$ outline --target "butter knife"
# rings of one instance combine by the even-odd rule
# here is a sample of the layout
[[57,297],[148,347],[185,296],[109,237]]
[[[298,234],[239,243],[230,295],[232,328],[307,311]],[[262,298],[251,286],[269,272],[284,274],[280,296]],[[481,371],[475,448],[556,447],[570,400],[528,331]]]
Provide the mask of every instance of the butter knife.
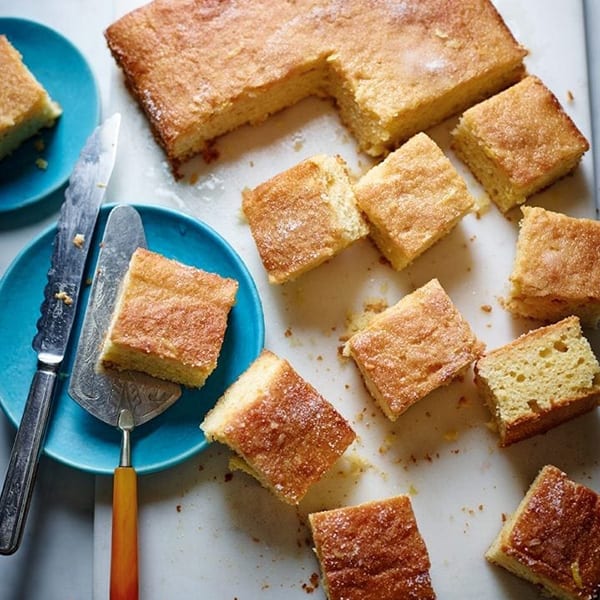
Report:
[[13,554],[19,546],[32,495],[39,460],[51,412],[59,371],[66,353],[76,310],[88,253],[100,207],[114,164],[121,115],[116,114],[97,127],[87,141],[71,174],[59,216],[50,267],[37,329],[32,345],[37,354],[37,369],[33,377],[21,420],[13,444],[0,500],[0,554]]

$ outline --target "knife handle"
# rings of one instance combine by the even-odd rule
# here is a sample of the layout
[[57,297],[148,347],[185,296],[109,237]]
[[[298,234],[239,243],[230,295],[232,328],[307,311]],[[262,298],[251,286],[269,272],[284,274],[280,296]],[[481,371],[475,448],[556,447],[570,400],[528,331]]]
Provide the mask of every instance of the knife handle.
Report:
[[14,441],[0,499],[0,554],[13,554],[19,546],[32,495],[41,451],[45,436],[56,385],[58,365],[54,366],[39,365],[32,381],[22,417]]
[[129,467],[117,467],[114,472],[111,559],[110,588],[110,600],[138,600],[138,551],[137,528],[137,478],[135,468]]

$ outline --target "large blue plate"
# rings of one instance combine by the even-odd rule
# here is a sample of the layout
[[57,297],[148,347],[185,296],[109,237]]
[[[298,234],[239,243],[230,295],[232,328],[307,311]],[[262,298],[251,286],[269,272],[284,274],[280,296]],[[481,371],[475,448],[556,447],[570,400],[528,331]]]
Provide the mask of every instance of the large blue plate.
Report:
[[[100,113],[99,94],[93,74],[85,59],[73,44],[53,30],[34,22],[15,18],[0,18],[0,31],[22,55],[25,64],[50,94],[62,107],[63,113],[52,128],[43,129],[39,135],[26,141],[9,156],[0,161],[0,213],[22,208],[43,199],[66,182],[87,138],[98,122]],[[42,158],[47,161],[47,169],[43,170],[36,166],[36,158]],[[40,137],[43,139],[44,147],[42,151],[37,150],[34,141]]]
[[[188,264],[235,279],[239,282],[239,290],[230,317],[217,369],[212,373],[204,387],[198,390],[185,390],[180,399],[160,416],[133,431],[133,464],[139,473],[155,472],[177,464],[204,449],[208,445],[198,424],[224,391],[249,365],[258,355],[264,344],[264,322],[261,304],[255,285],[245,265],[228,243],[213,230],[199,221],[170,210],[151,206],[139,206],[149,249]],[[17,257],[0,282],[0,363],[2,367],[0,378],[0,405],[15,426],[20,420],[31,379],[36,367],[36,357],[31,345],[40,309],[56,228],[52,227],[35,240]],[[59,384],[56,401],[45,444],[45,453],[57,460],[76,468],[99,474],[110,474],[118,464],[120,440],[118,431],[92,417],[68,395],[69,375],[89,289],[83,292],[71,343],[72,352],[63,365],[64,375]],[[102,208],[88,272],[92,276],[99,243],[110,207]]]

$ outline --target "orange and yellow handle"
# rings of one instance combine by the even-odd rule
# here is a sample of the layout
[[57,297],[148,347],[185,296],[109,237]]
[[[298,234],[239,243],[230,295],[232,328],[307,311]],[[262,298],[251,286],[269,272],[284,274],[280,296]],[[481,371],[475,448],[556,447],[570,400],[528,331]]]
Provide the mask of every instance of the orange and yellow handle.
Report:
[[117,467],[114,473],[113,497],[112,534],[110,584],[110,600],[138,600],[138,560],[137,517],[137,477],[134,467]]

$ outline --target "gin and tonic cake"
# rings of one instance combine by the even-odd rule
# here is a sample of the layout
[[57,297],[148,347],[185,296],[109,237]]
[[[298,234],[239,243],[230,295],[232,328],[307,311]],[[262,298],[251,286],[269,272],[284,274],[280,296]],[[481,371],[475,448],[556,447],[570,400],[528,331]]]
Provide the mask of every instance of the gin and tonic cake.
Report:
[[51,127],[62,112],[60,106],[50,98],[47,92],[25,65],[20,54],[11,44],[5,35],[0,35],[0,70],[2,81],[0,88],[0,159],[5,157],[44,127]]
[[551,596],[564,600],[595,600],[600,593],[600,496],[593,490],[569,479],[567,475],[554,466],[548,465],[541,470],[513,515],[508,518],[486,555],[488,561],[503,567],[518,576],[540,586]]
[[596,328],[600,320],[600,222],[590,219],[572,217],[538,207],[524,206],[517,243],[516,254],[510,280],[510,291],[505,303],[506,308],[517,315],[548,321],[556,321],[570,315],[577,315],[584,326]]
[[474,202],[464,181],[436,143],[424,133],[419,133],[387,157],[383,162],[369,170],[356,184],[355,191],[358,205],[366,215],[370,225],[370,235],[382,253],[396,270],[401,270],[452,230],[458,222],[472,207]]
[[425,543],[419,531],[409,496],[398,496],[371,502],[309,514],[309,519],[315,549],[321,568],[323,583],[329,600],[431,600],[436,597],[432,587],[429,573],[430,561]]
[[475,380],[482,397],[486,400],[497,426],[501,445],[505,446],[543,432],[565,421],[596,408],[600,400],[600,366],[588,341],[583,335],[578,318],[572,315],[557,323],[531,331],[505,345],[490,352],[478,360],[475,365]]
[[354,334],[344,346],[343,354],[352,357],[359,368],[367,388],[387,417],[393,421],[415,403],[437,388],[447,384],[462,373],[483,353],[484,345],[478,340],[437,279],[433,279],[372,319],[365,328]]
[[237,281],[184,264],[139,247],[133,255],[121,289],[100,357],[100,364],[106,368],[141,371],[156,377],[192,387],[201,387],[216,367],[223,342],[230,310],[234,304],[238,286]]
[[345,162],[338,156],[317,155],[307,159],[268,180],[252,190],[244,190],[242,207],[270,282],[278,284],[293,280],[336,255],[352,243],[368,234],[368,227],[357,206],[354,193]]
[[148,117],[154,133],[175,169],[185,160],[202,151],[212,139],[243,124],[260,122],[267,116],[312,94],[335,98],[342,119],[359,142],[362,151],[379,156],[411,136],[519,80],[524,72],[523,59],[527,52],[517,43],[490,0],[463,0],[459,3],[436,0],[373,2],[368,0],[273,2],[266,0],[240,3],[229,0],[216,3],[199,0],[155,0],[117,19],[105,32],[109,48],[125,76],[126,83]]
[[246,471],[284,502],[297,505],[312,485],[322,477],[355,439],[355,433],[346,421],[320,393],[297,373],[289,363],[265,349],[249,368],[230,386],[205,418],[200,426],[208,439],[219,441],[232,449],[236,454],[230,466]]
[[461,117],[458,125],[453,132],[453,148],[464,161],[502,212],[506,212],[526,199],[574,170],[583,155],[589,148],[589,143],[567,114],[553,93],[536,76],[528,76],[517,84],[469,109]]

